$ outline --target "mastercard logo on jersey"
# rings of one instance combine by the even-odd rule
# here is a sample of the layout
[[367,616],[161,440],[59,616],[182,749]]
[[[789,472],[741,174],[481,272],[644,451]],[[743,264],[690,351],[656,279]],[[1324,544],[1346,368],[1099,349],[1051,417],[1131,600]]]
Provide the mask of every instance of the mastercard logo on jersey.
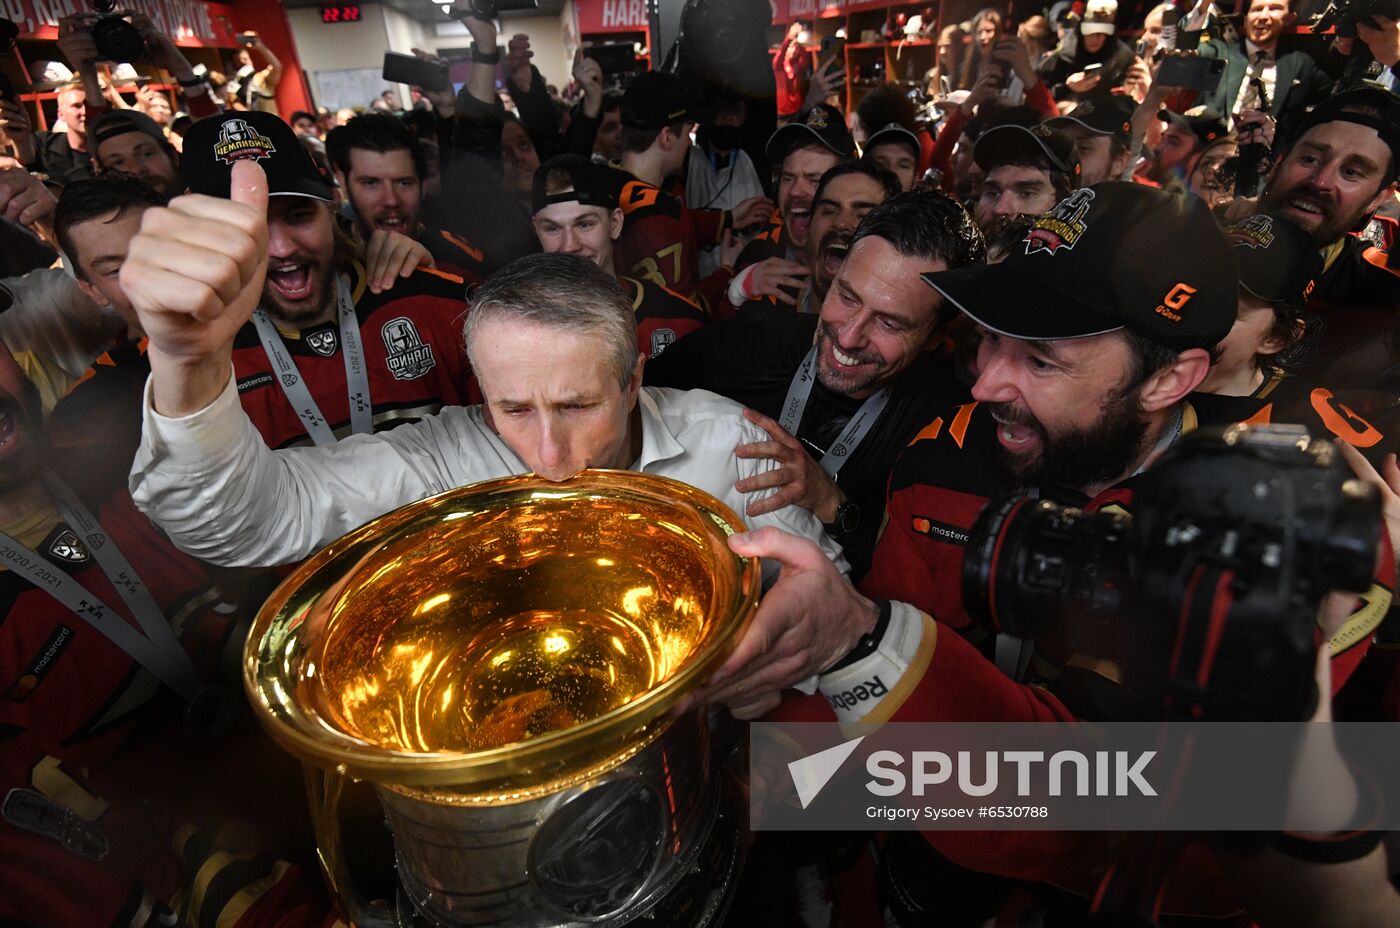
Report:
[[919,515],[914,515],[911,520],[911,526],[915,532],[943,542],[959,545],[965,545],[969,539],[969,534],[966,530],[950,524]]

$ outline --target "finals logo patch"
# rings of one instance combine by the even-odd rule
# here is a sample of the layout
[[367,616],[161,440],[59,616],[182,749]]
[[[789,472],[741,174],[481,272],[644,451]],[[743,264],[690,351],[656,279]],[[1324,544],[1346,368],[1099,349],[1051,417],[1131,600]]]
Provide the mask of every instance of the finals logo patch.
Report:
[[239,160],[251,158],[255,161],[268,157],[276,151],[271,139],[259,132],[244,120],[235,118],[223,123],[220,129],[219,137],[214,147],[215,157],[229,165]]
[[1071,251],[1089,225],[1083,220],[1096,194],[1091,188],[1082,188],[1061,201],[1047,214],[1038,219],[1024,240],[1026,246],[1025,255],[1043,251],[1053,255],[1062,249]]
[[1254,215],[1227,227],[1226,231],[1232,242],[1252,248],[1269,248],[1275,240],[1273,229],[1273,217],[1266,215]]

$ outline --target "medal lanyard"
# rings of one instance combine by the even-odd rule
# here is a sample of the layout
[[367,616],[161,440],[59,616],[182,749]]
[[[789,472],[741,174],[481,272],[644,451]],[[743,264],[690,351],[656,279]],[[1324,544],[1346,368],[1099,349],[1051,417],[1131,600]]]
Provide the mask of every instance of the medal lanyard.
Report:
[[[820,460],[819,465],[833,479],[855,449],[866,436],[890,400],[890,389],[886,387],[867,398]],[[816,377],[817,348],[815,344],[809,351],[790,385],[779,422],[788,433],[796,437]]]
[[[257,308],[252,318],[263,348],[273,367],[280,387],[316,446],[332,444],[337,440],[329,424],[322,414],[274,324],[262,308]],[[342,275],[337,278],[337,311],[341,345],[349,394],[352,434],[369,434],[374,430],[366,363],[348,280]]]
[[88,510],[63,482],[51,476],[44,478],[45,488],[49,491],[64,521],[80,536],[87,551],[116,590],[140,626],[140,632],[71,576],[10,536],[0,531],[0,559],[20,576],[58,601],[178,694],[187,703],[193,703],[204,688],[189,657],[148,588]]

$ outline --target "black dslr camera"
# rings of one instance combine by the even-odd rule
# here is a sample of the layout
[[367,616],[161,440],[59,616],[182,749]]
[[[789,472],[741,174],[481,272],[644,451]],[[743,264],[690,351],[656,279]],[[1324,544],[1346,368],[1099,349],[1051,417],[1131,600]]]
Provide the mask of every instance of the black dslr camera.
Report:
[[1363,592],[1370,588],[1380,527],[1379,498],[1373,486],[1351,478],[1331,443],[1312,439],[1301,426],[1234,426],[1190,433],[1140,479],[1132,504],[1134,515],[1108,509],[1092,514],[1023,496],[995,498],[981,513],[966,544],[962,593],[968,613],[1006,634],[1035,640],[1037,652],[1054,664],[1097,662],[1117,668],[1122,677],[1121,714],[1094,721],[1143,721],[1178,718],[1218,721],[1292,721],[1306,718],[1315,705],[1314,672],[1316,613],[1324,594],[1333,590]]
[[1378,15],[1392,19],[1400,19],[1400,0],[1331,0],[1323,11],[1317,14],[1310,25],[1313,33],[1322,33],[1334,27],[1338,36],[1348,37],[1356,35],[1356,23],[1361,22],[1372,28],[1381,28],[1373,17]]
[[134,62],[145,56],[147,49],[145,39],[128,18],[135,13],[131,10],[116,10],[114,0],[92,0],[93,13],[79,14],[78,21],[90,31],[101,60],[122,63]]

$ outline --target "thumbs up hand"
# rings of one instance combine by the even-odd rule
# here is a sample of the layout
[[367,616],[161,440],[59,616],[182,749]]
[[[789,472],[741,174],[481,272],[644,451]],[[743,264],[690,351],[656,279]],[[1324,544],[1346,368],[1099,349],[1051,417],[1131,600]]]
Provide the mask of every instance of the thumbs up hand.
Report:
[[267,215],[268,186],[263,170],[253,161],[243,160],[233,166],[230,200],[193,194],[174,199],[167,208],[149,208],[142,217],[141,230],[131,242],[119,279],[149,339],[148,353],[153,375],[154,400],[157,411],[166,416],[183,416],[204,408],[220,394],[229,376],[233,339],[261,300],[267,265],[268,230]]

